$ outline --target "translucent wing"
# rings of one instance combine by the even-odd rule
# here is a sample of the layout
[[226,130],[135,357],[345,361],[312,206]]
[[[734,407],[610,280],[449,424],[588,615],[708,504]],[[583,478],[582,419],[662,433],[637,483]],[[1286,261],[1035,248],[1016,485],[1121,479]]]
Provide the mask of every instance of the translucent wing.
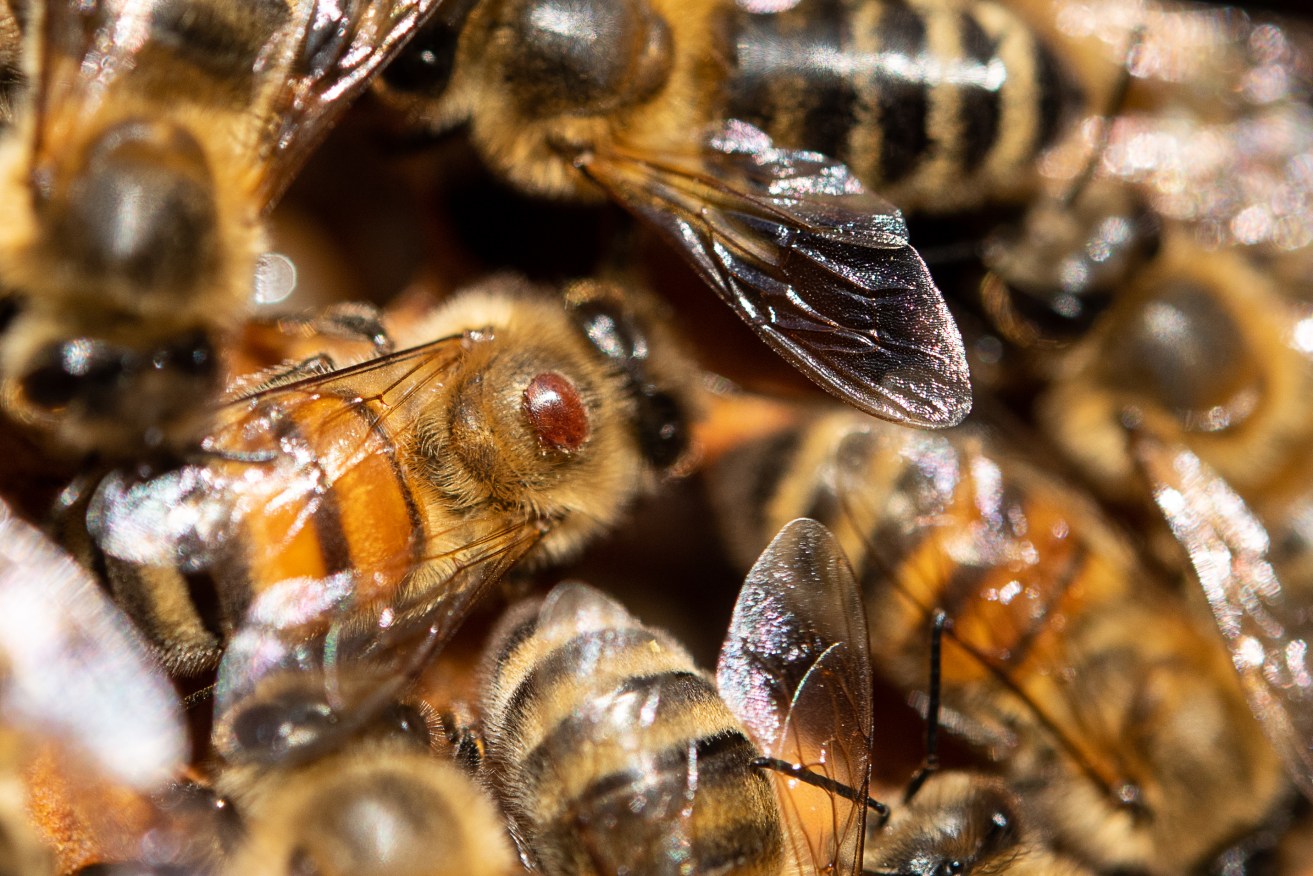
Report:
[[289,43],[286,72],[263,110],[270,122],[262,157],[262,189],[266,202],[275,200],[311,151],[350,102],[435,9],[439,0],[299,0],[295,5],[296,41]]
[[[581,852],[599,875],[638,872],[669,876],[696,872],[693,819],[697,788],[697,745],[654,749],[652,743],[671,723],[670,712],[679,715],[686,702],[667,702],[660,686],[616,683],[612,671],[624,640],[605,635],[587,640],[585,647],[571,647],[570,674],[592,688],[569,718],[542,740],[542,761],[564,771],[572,764],[589,763],[601,771],[592,777],[597,792],[585,794],[571,821]],[[543,603],[537,627],[541,632],[557,625],[576,632],[594,628],[619,633],[638,624],[618,603],[587,585],[570,582],[556,586]],[[558,787],[577,787],[582,776],[562,776]]]
[[[117,473],[103,481],[90,505],[87,525],[101,550],[113,558],[138,565],[181,567],[185,572],[209,571],[222,579],[226,568],[276,565],[300,562],[298,551],[312,552],[316,521],[326,512],[341,517],[340,509],[334,509],[335,488],[351,489],[374,478],[393,479],[401,443],[462,358],[465,340],[455,336],[265,390],[222,406],[197,462],[141,481],[128,473]],[[373,540],[372,558],[363,564],[368,572],[403,573],[415,564],[417,545],[409,537],[395,542]],[[307,567],[303,564],[288,575],[302,578]],[[355,554],[353,568],[362,568],[362,556]]]
[[1185,447],[1165,445],[1145,436],[1136,436],[1135,445],[1138,460],[1152,483],[1153,495],[1179,542],[1185,547],[1241,679],[1251,707],[1304,795],[1313,798],[1313,672],[1308,647],[1313,638],[1313,620],[1308,600],[1297,595],[1279,579],[1269,560],[1269,533],[1242,500],[1210,467]]
[[299,762],[329,751],[363,727],[400,696],[457,629],[478,599],[536,543],[538,532],[509,522],[503,529],[474,536],[454,550],[423,558],[426,565],[402,586],[385,594],[371,596],[372,584],[359,572],[345,571],[323,578],[286,579],[258,595],[220,661],[215,699],[214,747],[230,762],[274,764]]
[[776,148],[764,134],[743,122],[730,121],[710,138],[698,156],[638,154],[618,148],[580,160],[581,170],[632,211],[661,231],[715,290],[770,345],[823,388],[856,407],[881,418],[938,428],[958,423],[970,409],[968,371],[960,334],[922,259],[909,244],[903,218],[890,204],[864,191],[845,166],[818,154]]
[[457,627],[479,595],[537,541],[540,529],[521,515],[493,512],[434,533],[401,460],[425,411],[444,401],[446,385],[476,337],[457,336],[265,390],[226,406],[214,432],[204,441],[205,460],[139,483],[121,475],[102,484],[91,504],[88,527],[107,556],[138,566],[156,566],[211,575],[236,632],[221,662],[216,702],[216,745],[230,759],[278,761],[311,755],[352,732],[398,694]]
[[174,689],[154,665],[127,620],[79,565],[34,529],[14,517],[7,507],[0,504],[0,710],[4,723],[43,739],[52,739],[86,757],[100,773],[141,791],[154,789],[177,774],[187,755],[187,741]]
[[[763,755],[793,764],[849,789],[856,800],[865,801],[869,782],[872,727],[872,681],[864,609],[852,571],[836,540],[823,525],[803,517],[784,526],[750,571],[738,598],[716,673],[721,696],[747,728]],[[802,873],[859,872],[866,806],[832,791],[781,776],[777,789],[794,863]]]

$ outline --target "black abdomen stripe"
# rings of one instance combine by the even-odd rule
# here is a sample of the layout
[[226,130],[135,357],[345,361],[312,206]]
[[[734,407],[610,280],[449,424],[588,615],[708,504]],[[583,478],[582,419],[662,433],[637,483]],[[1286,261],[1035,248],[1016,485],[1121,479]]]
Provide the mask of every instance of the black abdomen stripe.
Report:
[[962,129],[958,142],[962,165],[968,172],[975,172],[990,154],[997,141],[1001,111],[999,90],[1003,87],[1003,78],[992,69],[999,64],[997,57],[998,44],[967,10],[960,15],[964,71],[964,78],[971,78],[980,83],[965,96],[961,105]]
[[911,174],[930,150],[929,118],[930,98],[928,85],[923,73],[918,76],[917,71],[926,50],[926,23],[920,15],[901,2],[890,2],[881,17],[878,39],[883,54],[900,62],[904,70],[886,66],[872,71],[872,86],[875,94],[877,111],[874,123],[880,127],[880,152],[877,171],[882,182],[896,182]]

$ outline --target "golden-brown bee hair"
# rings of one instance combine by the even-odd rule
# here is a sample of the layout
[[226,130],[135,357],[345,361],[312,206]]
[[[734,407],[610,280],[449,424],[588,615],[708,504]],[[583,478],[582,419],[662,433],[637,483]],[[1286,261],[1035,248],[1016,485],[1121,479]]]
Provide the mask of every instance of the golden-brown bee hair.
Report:
[[[481,295],[477,287],[414,331],[434,338],[496,325],[497,345],[475,345],[466,371],[474,375],[443,405],[423,417],[405,454],[434,500],[457,510],[487,503],[493,507],[530,509],[535,519],[560,520],[543,538],[532,555],[541,562],[573,555],[592,534],[614,522],[635,493],[652,486],[652,475],[641,455],[635,429],[637,408],[624,376],[605,362],[564,308],[519,281],[499,276],[483,286],[493,294]],[[581,403],[578,442],[556,447],[542,440],[526,410],[526,392],[542,374],[563,374]],[[674,355],[677,344],[654,305],[638,305],[647,312],[638,315],[652,349],[648,362],[656,383],[690,396],[691,369],[683,355]],[[568,307],[595,300],[622,301],[616,286],[584,280],[565,288]]]

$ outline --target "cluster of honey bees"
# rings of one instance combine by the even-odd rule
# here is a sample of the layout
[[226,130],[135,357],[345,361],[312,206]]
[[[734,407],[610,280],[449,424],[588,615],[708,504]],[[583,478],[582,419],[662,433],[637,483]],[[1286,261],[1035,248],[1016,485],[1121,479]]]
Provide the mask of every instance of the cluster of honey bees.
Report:
[[441,874],[873,876],[1313,873],[1313,51],[1313,24],[1229,6],[1149,0],[0,0],[0,874]]

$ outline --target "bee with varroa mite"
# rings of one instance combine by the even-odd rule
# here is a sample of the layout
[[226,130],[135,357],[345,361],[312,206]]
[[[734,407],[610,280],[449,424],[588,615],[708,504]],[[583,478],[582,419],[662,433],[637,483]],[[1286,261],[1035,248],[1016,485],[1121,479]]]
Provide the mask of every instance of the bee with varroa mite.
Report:
[[[633,498],[682,459],[688,436],[690,370],[656,310],[611,283],[571,283],[559,297],[504,276],[451,300],[407,336],[437,339],[347,368],[314,373],[323,361],[293,369],[300,376],[231,402],[218,412],[213,429],[189,464],[144,479],[122,470],[101,481],[86,518],[113,591],[175,673],[192,672],[219,664],[216,745],[228,759],[282,760],[347,731],[393,697],[456,628],[486,587],[520,559],[543,563],[572,553],[618,517]],[[288,718],[298,713],[310,728]]]
[[468,119],[473,142],[489,164],[522,190],[541,195],[596,200],[608,195],[664,234],[726,302],[772,347],[829,392],[876,416],[927,426],[950,426],[969,410],[969,386],[961,338],[921,258],[910,246],[899,208],[958,209],[1021,194],[1034,179],[1033,159],[1062,126],[1071,98],[1055,59],[1017,17],[998,4],[864,2],[845,6],[805,0],[782,12],[720,0],[551,3],[537,0],[448,3],[380,80],[380,94],[435,127]]

